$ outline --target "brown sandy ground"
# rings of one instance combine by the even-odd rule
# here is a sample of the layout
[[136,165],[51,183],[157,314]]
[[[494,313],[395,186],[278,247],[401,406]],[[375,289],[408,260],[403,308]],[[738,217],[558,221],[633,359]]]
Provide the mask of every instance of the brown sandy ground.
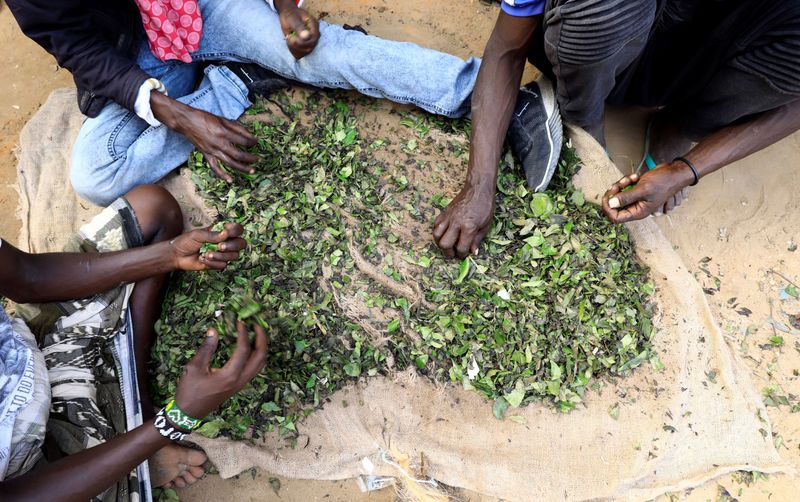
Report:
[[[709,293],[708,300],[732,347],[752,373],[758,389],[778,385],[780,395],[800,396],[800,331],[791,327],[792,316],[800,314],[800,302],[780,299],[780,290],[790,281],[800,284],[800,251],[790,251],[792,242],[800,241],[800,229],[797,168],[800,163],[800,135],[796,135],[771,148],[711,176],[690,192],[690,200],[671,216],[659,218],[659,225]],[[363,25],[370,33],[392,39],[415,42],[464,57],[481,54],[498,11],[475,0],[407,0],[399,3],[386,0],[309,0],[307,8],[331,22]],[[5,71],[0,90],[0,236],[15,243],[20,225],[15,213],[18,197],[14,190],[16,162],[13,153],[20,129],[54,88],[72,85],[68,72],[57,67],[53,59],[21,34],[7,8],[0,12],[0,63]],[[361,495],[354,480],[334,481],[280,480],[280,492],[274,493],[268,473],[248,472],[228,481],[212,475],[194,487],[181,491],[181,498],[188,501],[249,500],[318,501],[388,501],[394,498],[390,490]],[[800,483],[785,476],[773,476],[746,484],[746,477],[736,475],[723,477],[694,490],[660,498],[664,500],[726,500],[724,492],[741,501],[797,501]],[[607,130],[611,155],[623,171],[628,172],[641,156],[643,114],[611,110]],[[790,413],[790,406],[768,407],[781,457],[800,468],[800,413]],[[460,500],[488,500],[476,494],[459,493]],[[777,335],[784,337],[784,346],[774,347],[768,339]]]

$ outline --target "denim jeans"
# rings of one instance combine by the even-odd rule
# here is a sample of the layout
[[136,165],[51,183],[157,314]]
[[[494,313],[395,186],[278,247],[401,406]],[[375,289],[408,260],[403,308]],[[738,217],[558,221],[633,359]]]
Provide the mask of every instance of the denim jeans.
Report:
[[[189,64],[174,61],[162,62],[154,57],[144,41],[137,62],[144,71],[163,82],[172,98],[191,106],[228,119],[236,119],[251,105],[246,88],[241,80],[223,66],[206,66],[209,62],[230,61],[255,63],[286,77],[322,88],[354,89],[366,95],[416,105],[429,112],[450,117],[459,117],[469,113],[471,94],[481,62],[474,58],[464,61],[459,58],[412,44],[384,40],[320,21],[320,42],[311,54],[298,61],[288,52],[277,14],[262,0],[199,0],[204,20],[204,30],[200,46]],[[109,103],[97,117],[85,121],[72,151],[71,182],[77,193],[95,204],[106,205],[138,185],[156,182],[186,161],[194,146],[182,135],[163,126],[152,127],[132,112],[115,103]]]

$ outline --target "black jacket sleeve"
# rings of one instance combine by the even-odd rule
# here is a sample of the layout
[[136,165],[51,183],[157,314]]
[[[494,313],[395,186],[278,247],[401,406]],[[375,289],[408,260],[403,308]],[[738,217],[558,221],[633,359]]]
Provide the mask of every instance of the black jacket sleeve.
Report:
[[[96,96],[110,99],[132,111],[139,88],[149,76],[136,65],[135,57],[125,53],[122,47],[132,45],[134,33],[129,29],[122,28],[140,20],[131,18],[131,11],[126,9],[104,14],[90,7],[92,3],[78,0],[5,0],[24,33],[56,58],[58,64],[71,72],[79,89],[83,88]],[[106,1],[106,5],[116,3]]]

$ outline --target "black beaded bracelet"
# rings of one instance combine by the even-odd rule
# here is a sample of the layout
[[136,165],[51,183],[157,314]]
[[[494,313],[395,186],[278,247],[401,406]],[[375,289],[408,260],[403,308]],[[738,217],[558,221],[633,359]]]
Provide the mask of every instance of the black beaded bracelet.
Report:
[[183,441],[189,433],[178,428],[175,424],[171,423],[165,415],[165,410],[161,409],[156,415],[154,421],[154,425],[157,431],[164,437],[174,442]]
[[691,170],[694,176],[694,182],[689,185],[694,186],[698,184],[700,177],[698,171],[692,162],[687,159],[683,157],[676,157],[673,162],[679,161],[685,163]]

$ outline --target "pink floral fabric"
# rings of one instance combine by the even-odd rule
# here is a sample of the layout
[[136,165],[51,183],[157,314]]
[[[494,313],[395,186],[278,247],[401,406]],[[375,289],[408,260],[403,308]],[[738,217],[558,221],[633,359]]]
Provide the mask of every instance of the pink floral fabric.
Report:
[[203,24],[201,13],[197,1],[193,0],[134,0],[140,11],[143,24],[151,51],[161,61],[178,60],[188,63],[192,61],[191,53],[198,49],[202,34]]

